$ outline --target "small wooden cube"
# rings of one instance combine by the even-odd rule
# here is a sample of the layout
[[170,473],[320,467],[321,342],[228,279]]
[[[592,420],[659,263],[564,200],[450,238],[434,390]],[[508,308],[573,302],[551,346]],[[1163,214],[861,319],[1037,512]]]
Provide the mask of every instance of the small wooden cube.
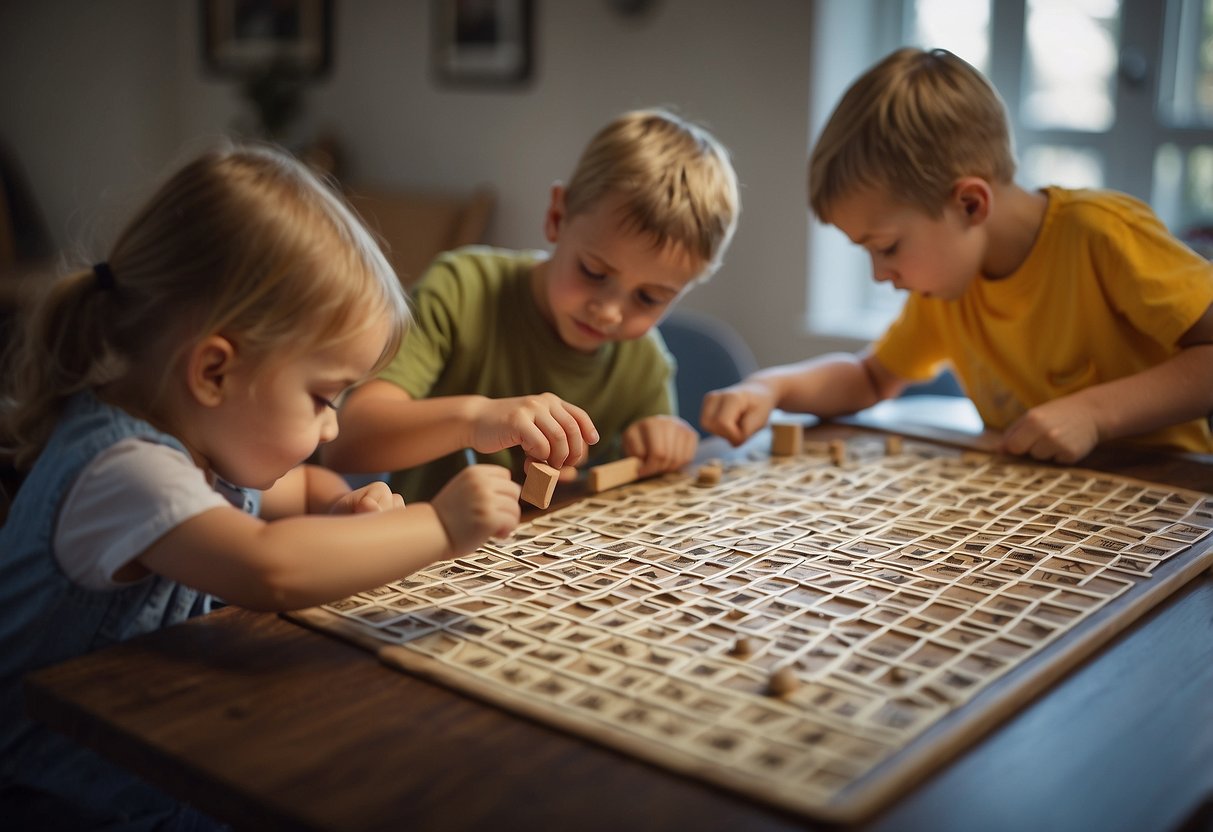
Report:
[[730,651],[730,655],[740,658],[746,658],[754,652],[752,640],[744,636],[740,636],[735,641]]
[[636,457],[627,457],[617,461],[600,465],[590,469],[588,477],[588,488],[592,493],[596,493],[635,481],[639,475],[641,460]]
[[715,461],[703,464],[697,471],[696,485],[706,486],[719,484],[722,476],[723,469],[721,463]]
[[774,456],[791,456],[800,454],[803,449],[803,427],[798,423],[772,423],[771,428],[771,444],[770,453]]
[[522,488],[521,497],[524,501],[543,509],[548,508],[559,476],[559,470],[543,463],[528,459],[525,464],[526,478]]
[[829,446],[829,454],[832,463],[837,466],[842,466],[846,461],[847,453],[845,440],[835,439],[830,441]]
[[887,435],[885,442],[885,451],[887,455],[897,455],[903,453],[903,441],[901,436],[897,435]]
[[791,693],[799,687],[800,681],[791,664],[781,666],[772,673],[769,679],[768,686],[769,693],[774,696],[783,696]]

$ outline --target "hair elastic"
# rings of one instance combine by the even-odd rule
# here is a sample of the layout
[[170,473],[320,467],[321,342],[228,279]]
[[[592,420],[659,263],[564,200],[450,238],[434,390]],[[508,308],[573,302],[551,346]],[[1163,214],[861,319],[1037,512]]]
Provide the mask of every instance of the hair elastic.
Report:
[[116,285],[114,275],[108,263],[102,260],[91,267],[94,274],[98,288],[104,291],[109,291],[114,289]]

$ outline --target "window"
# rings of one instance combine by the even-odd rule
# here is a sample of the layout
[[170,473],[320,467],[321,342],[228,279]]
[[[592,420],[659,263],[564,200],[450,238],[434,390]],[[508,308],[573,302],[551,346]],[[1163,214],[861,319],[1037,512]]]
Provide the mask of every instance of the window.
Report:
[[[1019,160],[1018,182],[1027,188],[1053,184],[1075,187],[1105,187],[1123,191],[1149,202],[1170,229],[1207,254],[1213,254],[1213,0],[912,0],[827,0],[816,5],[813,94],[810,110],[810,136],[815,138],[844,90],[863,70],[900,44],[949,48],[988,76],[1007,104]],[[904,298],[889,286],[871,281],[868,257],[836,230],[811,220],[807,326],[813,334],[869,339],[878,335],[896,314]]]

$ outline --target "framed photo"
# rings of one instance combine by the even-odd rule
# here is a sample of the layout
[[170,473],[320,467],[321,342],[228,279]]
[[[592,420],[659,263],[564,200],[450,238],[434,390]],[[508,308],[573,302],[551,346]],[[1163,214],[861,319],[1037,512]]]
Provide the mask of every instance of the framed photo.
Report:
[[263,74],[272,68],[302,78],[316,78],[327,73],[331,62],[333,0],[201,0],[204,61],[208,68],[217,74],[240,77]]
[[435,38],[434,45],[434,66],[437,77],[446,83],[474,85],[503,85],[520,84],[529,80],[532,69],[532,0],[433,0]]

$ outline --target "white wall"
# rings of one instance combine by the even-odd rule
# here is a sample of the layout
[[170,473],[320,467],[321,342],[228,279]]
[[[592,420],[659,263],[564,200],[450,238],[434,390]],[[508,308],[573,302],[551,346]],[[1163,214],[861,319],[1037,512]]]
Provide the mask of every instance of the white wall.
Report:
[[[808,137],[811,4],[802,0],[657,0],[656,8],[640,21],[620,17],[606,0],[536,0],[535,69],[530,85],[514,90],[454,89],[434,82],[430,64],[431,0],[337,0],[334,71],[310,91],[299,136],[328,131],[339,137],[351,182],[461,189],[492,182],[500,196],[489,242],[512,247],[542,246],[541,221],[550,182],[567,176],[589,135],[618,112],[639,106],[666,105],[708,126],[731,149],[742,186],[742,221],[724,267],[710,283],[693,291],[685,304],[729,319],[748,341],[763,364],[799,359],[821,348],[803,333],[807,224],[803,178]],[[197,0],[22,0],[0,3],[0,139],[22,163],[58,245],[107,231],[170,165],[234,124],[243,107],[233,84],[206,75],[201,67]]]

